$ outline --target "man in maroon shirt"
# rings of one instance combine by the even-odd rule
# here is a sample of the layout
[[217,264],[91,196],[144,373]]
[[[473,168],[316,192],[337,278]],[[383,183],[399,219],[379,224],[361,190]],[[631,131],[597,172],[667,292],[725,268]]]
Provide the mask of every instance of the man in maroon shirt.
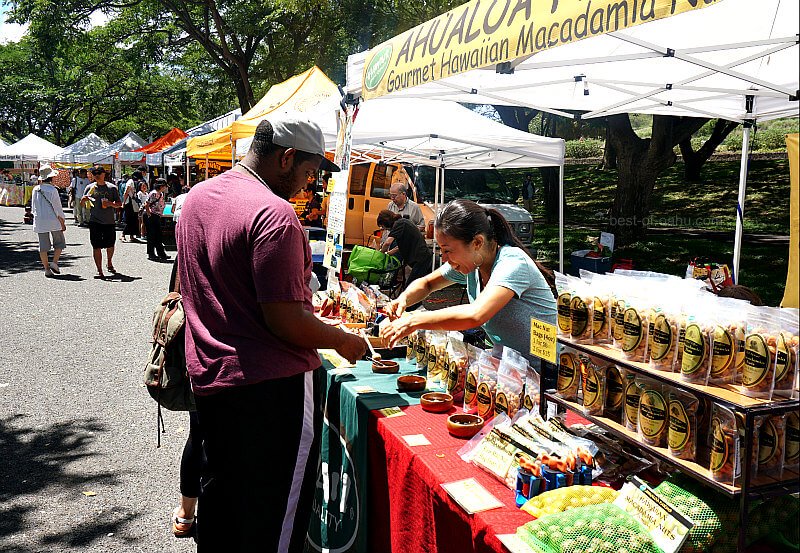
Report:
[[339,168],[324,158],[324,141],[320,128],[308,119],[286,118],[260,122],[248,156],[231,170],[192,188],[185,200],[177,227],[178,267],[186,319],[186,360],[197,402],[198,419],[205,438],[207,473],[203,478],[198,525],[198,552],[302,551],[310,517],[317,465],[320,415],[319,396],[313,389],[324,381],[316,348],[331,348],[352,362],[364,355],[367,345],[362,338],[322,323],[314,316],[308,284],[312,273],[311,250],[289,200],[320,168],[336,172]]

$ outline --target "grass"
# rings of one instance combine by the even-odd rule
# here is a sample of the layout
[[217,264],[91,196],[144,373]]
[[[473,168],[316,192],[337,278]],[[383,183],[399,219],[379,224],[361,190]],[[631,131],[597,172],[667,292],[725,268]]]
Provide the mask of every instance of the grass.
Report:
[[[704,183],[686,183],[683,177],[683,164],[679,163],[662,174],[656,183],[651,204],[651,227],[697,229],[719,231],[734,230],[739,176],[739,161],[715,161],[707,163],[703,170]],[[789,171],[788,160],[754,160],[749,163],[744,228],[744,232],[788,235],[789,221]],[[614,199],[617,175],[615,170],[606,171],[595,165],[566,165],[565,170],[566,220],[568,224],[578,223],[604,229],[608,222],[608,211]],[[542,190],[538,170],[505,170],[503,175],[510,184],[519,186],[525,173],[532,172],[538,190]],[[544,219],[543,206],[539,205],[532,214],[537,219]]]
[[[739,161],[712,161],[703,168],[704,183],[687,185],[684,181],[682,163],[663,173],[657,182],[651,208],[651,228],[729,232],[729,239],[677,233],[650,233],[643,239],[615,252],[614,258],[632,258],[635,268],[683,276],[689,262],[695,258],[713,262],[726,263],[732,268],[732,257],[739,170]],[[589,165],[568,165],[565,169],[566,208],[565,255],[569,271],[569,252],[587,248],[587,236],[598,236],[608,225],[608,210],[612,203],[616,185],[616,172]],[[752,160],[749,166],[744,229],[745,233],[789,235],[789,169],[787,160]],[[746,242],[742,249],[740,283],[753,288],[768,305],[778,305],[782,299],[788,263],[788,245]],[[558,266],[558,224],[536,223],[533,242],[540,259],[552,267]],[[506,180],[513,184],[521,183],[523,174],[531,171],[540,191],[539,171],[516,170],[504,171]],[[543,206],[538,205],[532,214],[536,220],[544,220]]]

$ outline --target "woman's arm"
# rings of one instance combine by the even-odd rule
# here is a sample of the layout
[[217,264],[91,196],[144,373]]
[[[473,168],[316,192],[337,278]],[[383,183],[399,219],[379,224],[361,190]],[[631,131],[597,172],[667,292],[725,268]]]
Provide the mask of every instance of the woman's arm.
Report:
[[387,239],[381,246],[381,248],[380,248],[382,252],[387,253],[390,247],[394,242],[395,241],[394,237],[389,236]]
[[437,270],[412,282],[404,292],[395,300],[387,306],[387,313],[392,320],[396,319],[402,315],[408,305],[413,305],[422,301],[426,298],[433,292],[444,288],[454,283],[447,279]]
[[474,303],[456,306],[433,311],[419,312],[413,312],[404,317],[395,320],[381,328],[381,336],[389,342],[389,347],[393,347],[401,339],[419,329],[434,330],[457,331],[466,330],[483,325],[498,313],[515,295],[513,291],[502,286],[492,285],[481,292]]

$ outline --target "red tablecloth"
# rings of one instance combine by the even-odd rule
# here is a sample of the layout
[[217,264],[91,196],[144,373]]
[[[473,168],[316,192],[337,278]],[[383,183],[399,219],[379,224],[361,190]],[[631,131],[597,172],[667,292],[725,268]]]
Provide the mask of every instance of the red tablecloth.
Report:
[[[457,452],[467,441],[449,436],[446,426],[447,414],[430,414],[417,405],[403,408],[405,415],[384,419],[378,411],[371,412],[369,424],[369,458],[370,552],[437,553],[506,552],[505,548],[497,538],[497,534],[515,533],[515,529],[533,518],[515,507],[513,491],[480,469],[461,460]],[[477,480],[505,505],[501,508],[470,515],[451,499],[441,484],[472,477]],[[424,434],[432,445],[409,447],[402,436]]]

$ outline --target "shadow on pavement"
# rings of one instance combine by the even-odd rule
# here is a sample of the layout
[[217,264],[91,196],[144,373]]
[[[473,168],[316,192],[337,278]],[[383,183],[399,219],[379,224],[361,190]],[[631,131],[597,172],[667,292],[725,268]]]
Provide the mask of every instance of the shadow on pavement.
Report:
[[[4,549],[3,543],[5,539],[18,533],[41,534],[47,523],[30,503],[32,497],[47,501],[47,495],[63,490],[80,497],[81,492],[99,484],[114,485],[118,483],[118,475],[112,471],[83,474],[74,470],[70,465],[74,462],[95,456],[92,447],[99,435],[108,431],[107,427],[96,419],[65,421],[46,426],[27,426],[20,424],[26,416],[18,415],[0,419],[0,526],[0,549]],[[76,521],[74,527],[61,533],[41,535],[31,549],[15,547],[13,551],[28,552],[86,546],[112,532],[117,532],[139,514],[117,514],[100,512],[91,520]]]
[[[31,226],[20,223],[16,223],[0,220],[0,278],[33,271],[43,271],[38,255],[36,238]],[[71,252],[78,251],[80,244],[68,243],[64,255],[59,262],[59,266],[67,269],[73,264],[73,260],[83,256],[75,255]],[[8,235],[21,230],[29,230],[31,242],[16,243],[8,241]]]
[[142,279],[142,277],[137,277],[126,275],[118,272],[114,274],[107,274],[103,280],[113,282],[120,282],[127,283]]
[[59,275],[53,275],[52,280],[72,281],[85,281],[85,278],[78,275],[66,274],[63,273]]

